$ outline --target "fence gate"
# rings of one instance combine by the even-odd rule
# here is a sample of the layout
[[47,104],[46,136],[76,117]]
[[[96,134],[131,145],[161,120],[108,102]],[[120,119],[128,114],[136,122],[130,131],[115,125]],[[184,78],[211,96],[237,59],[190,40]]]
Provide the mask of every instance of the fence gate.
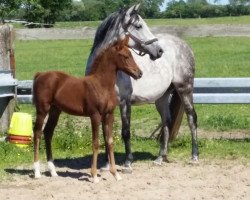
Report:
[[6,25],[0,25],[0,133],[6,133],[8,129],[10,121],[10,119],[14,110],[16,93],[16,89],[15,70],[15,66],[14,51],[13,46],[14,36],[14,32],[12,26]]

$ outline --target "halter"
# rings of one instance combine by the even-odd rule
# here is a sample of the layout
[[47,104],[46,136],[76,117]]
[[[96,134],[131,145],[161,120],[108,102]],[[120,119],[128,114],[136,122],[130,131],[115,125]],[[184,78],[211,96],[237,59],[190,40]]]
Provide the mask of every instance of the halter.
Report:
[[[137,37],[131,33],[128,29],[129,25],[130,26],[133,19],[133,15],[134,17],[137,13],[135,12],[133,13],[132,13],[130,18],[127,24],[122,23],[122,28],[124,29],[125,35],[129,36],[131,39],[138,43],[143,47],[151,44],[157,41],[159,40],[156,38],[150,39],[152,40],[145,41]],[[143,56],[147,53],[141,51],[138,53],[132,48],[133,51],[137,54],[141,56]]]

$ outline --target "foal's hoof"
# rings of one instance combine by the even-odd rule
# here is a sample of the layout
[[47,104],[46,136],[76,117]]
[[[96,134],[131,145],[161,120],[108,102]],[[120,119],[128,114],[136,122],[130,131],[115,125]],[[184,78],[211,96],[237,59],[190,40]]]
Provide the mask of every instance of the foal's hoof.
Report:
[[40,179],[41,177],[41,173],[39,172],[40,173],[35,172],[34,177],[36,179]]
[[116,173],[114,176],[116,180],[117,181],[123,180],[122,179],[119,173]]
[[56,171],[50,171],[51,176],[54,177],[58,177],[58,175]]
[[97,184],[98,183],[100,182],[99,178],[96,176],[94,177],[93,178],[93,183]]

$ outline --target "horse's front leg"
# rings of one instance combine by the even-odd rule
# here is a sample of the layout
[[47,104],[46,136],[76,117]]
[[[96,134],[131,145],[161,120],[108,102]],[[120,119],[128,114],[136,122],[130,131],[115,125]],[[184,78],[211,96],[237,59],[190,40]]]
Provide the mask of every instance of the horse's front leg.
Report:
[[113,134],[112,133],[114,118],[114,114],[112,113],[108,114],[106,114],[103,119],[103,125],[102,123],[103,128],[103,132],[105,143],[106,150],[108,153],[109,160],[110,164],[110,171],[114,176],[116,179],[117,180],[121,180],[121,178],[119,174],[116,169],[115,159],[114,154]]
[[131,111],[131,103],[129,99],[121,99],[120,102],[120,109],[122,125],[122,137],[124,141],[125,146],[126,160],[125,160],[123,172],[131,173],[132,172],[132,168],[131,166],[133,161],[133,157],[131,149],[131,142],[130,140],[131,136],[130,129]]
[[99,131],[99,127],[101,120],[101,116],[98,114],[96,114],[90,117],[91,118],[92,134],[92,148],[93,152],[92,161],[91,170],[91,174],[93,178],[93,182],[96,183],[100,182],[97,176],[97,162],[99,146],[99,137],[98,139]]

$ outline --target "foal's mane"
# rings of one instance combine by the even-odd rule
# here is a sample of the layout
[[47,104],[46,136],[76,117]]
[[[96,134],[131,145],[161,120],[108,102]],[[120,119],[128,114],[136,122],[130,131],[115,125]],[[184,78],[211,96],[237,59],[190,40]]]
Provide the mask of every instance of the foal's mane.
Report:
[[102,60],[104,55],[107,54],[107,56],[112,53],[112,58],[114,55],[112,50],[111,52],[111,49],[118,45],[123,48],[123,47],[127,45],[124,44],[124,40],[127,40],[128,42],[128,38],[126,38],[122,40],[118,40],[111,44],[108,45],[106,49],[102,49],[95,59],[94,59],[91,71],[90,70],[90,74],[94,73],[97,69],[99,65],[103,60]]

